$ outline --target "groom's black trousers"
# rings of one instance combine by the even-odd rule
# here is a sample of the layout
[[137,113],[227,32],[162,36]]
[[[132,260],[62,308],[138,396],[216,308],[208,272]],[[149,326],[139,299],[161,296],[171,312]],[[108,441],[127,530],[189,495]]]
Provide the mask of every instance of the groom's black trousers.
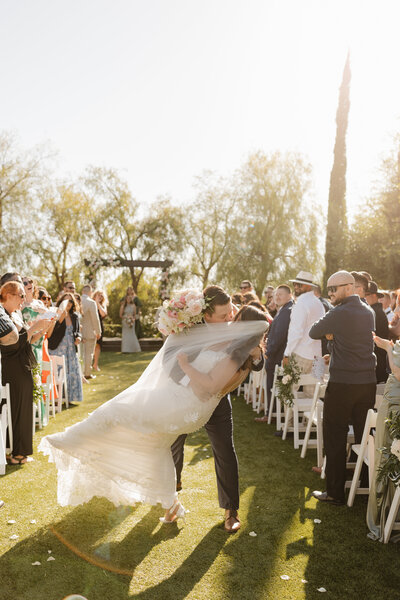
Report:
[[[219,504],[221,508],[237,510],[239,507],[239,496],[238,463],[233,441],[233,430],[232,407],[228,396],[224,396],[217,406],[205,427],[209,437],[213,451],[217,481]],[[184,450],[184,446],[187,434],[181,434],[171,447],[174,462],[176,470],[177,481],[181,482],[181,474],[183,466]]]

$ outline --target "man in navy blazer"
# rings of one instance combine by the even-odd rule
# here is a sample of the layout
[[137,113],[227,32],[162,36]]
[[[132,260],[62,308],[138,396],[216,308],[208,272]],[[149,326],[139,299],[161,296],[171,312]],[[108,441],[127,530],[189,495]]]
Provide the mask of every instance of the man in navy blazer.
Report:
[[[271,390],[273,382],[275,366],[281,364],[286,346],[291,314],[291,310],[293,305],[292,293],[291,289],[288,285],[284,284],[278,286],[274,292],[274,298],[278,311],[269,328],[267,341],[265,366],[267,374],[267,392],[268,406],[271,400]],[[266,421],[267,417],[256,418],[256,421]]]

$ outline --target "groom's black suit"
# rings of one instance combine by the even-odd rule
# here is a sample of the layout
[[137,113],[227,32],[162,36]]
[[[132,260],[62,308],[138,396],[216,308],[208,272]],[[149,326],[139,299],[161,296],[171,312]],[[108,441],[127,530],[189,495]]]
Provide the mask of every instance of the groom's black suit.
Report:
[[[238,462],[233,440],[233,427],[232,408],[230,400],[228,396],[224,396],[219,403],[208,421],[205,425],[212,447],[214,458],[217,481],[219,503],[221,508],[235,510],[239,509],[239,491]],[[174,462],[176,471],[177,481],[181,482],[181,474],[183,466],[184,450],[184,443],[188,434],[181,434],[171,447]],[[252,370],[258,371],[262,369],[263,365],[263,359],[257,364],[253,364]]]

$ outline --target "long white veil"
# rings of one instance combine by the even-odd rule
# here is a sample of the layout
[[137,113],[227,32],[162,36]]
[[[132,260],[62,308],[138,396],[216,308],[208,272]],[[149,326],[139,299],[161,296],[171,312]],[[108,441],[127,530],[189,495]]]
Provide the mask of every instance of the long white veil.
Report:
[[[163,347],[152,360],[137,382],[97,409],[93,415],[98,422],[115,423],[117,418],[119,423],[134,424],[135,430],[144,428],[147,432],[152,422],[157,432],[158,424],[166,420],[171,423],[171,395],[179,395],[180,389],[189,391],[192,386],[190,378],[185,375],[178,363],[178,355],[182,353],[188,356],[189,362],[194,366],[203,364],[203,373],[207,373],[207,364],[211,362],[202,360],[205,356],[212,357],[211,363],[214,370],[221,364],[221,371],[219,375],[220,391],[226,386],[232,377],[232,371],[227,370],[225,377],[223,370],[228,358],[235,363],[238,370],[248,358],[251,350],[259,344],[268,327],[267,321],[242,321],[240,322],[202,324],[194,326],[185,333],[173,334],[168,337]],[[216,393],[206,389],[196,390],[196,395],[203,403]]]

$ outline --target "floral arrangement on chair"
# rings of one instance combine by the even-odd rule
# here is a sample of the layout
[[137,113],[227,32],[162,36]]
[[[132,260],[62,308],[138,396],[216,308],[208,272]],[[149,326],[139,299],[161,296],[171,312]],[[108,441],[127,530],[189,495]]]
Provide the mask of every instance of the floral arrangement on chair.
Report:
[[302,371],[293,355],[288,358],[288,362],[285,366],[281,368],[282,378],[277,380],[277,395],[280,401],[284,402],[290,408],[293,404],[294,397],[293,390],[293,385],[297,384],[300,378]]
[[41,377],[41,370],[39,364],[37,364],[32,368],[33,386],[33,403],[39,403],[43,401],[43,397],[44,391],[42,384]]
[[207,303],[202,293],[197,290],[191,289],[187,289],[177,293],[170,299],[164,301],[158,317],[158,328],[161,333],[166,336],[172,333],[179,333],[188,329],[194,325],[202,322],[204,312],[207,307]]
[[386,460],[379,470],[378,481],[389,479],[397,486],[400,486],[400,412],[394,415],[392,411],[386,421],[390,434],[393,440],[390,449],[386,448],[381,448],[380,450]]

